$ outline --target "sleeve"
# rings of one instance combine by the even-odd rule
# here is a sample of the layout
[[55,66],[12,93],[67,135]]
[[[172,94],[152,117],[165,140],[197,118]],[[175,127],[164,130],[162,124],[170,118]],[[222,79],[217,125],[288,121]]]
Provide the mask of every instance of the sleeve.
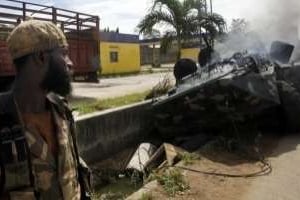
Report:
[[86,163],[80,156],[79,158],[79,164],[78,169],[80,178],[83,185],[82,185],[84,188],[86,192],[90,192],[92,187],[92,174],[91,170]]
[[0,160],[0,200],[1,200],[4,194],[4,181],[3,170],[4,172],[3,166]]

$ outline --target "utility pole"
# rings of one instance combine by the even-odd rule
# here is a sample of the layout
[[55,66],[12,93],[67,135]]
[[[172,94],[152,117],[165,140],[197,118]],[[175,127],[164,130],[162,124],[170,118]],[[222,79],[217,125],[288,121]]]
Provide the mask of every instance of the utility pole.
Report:
[[[212,16],[213,12],[212,0],[210,0],[210,13]],[[211,47],[214,48],[214,40],[215,39],[211,38]],[[211,25],[213,25],[213,23],[211,20]]]
[[202,35],[201,24],[200,23],[202,18],[202,3],[199,4],[198,17],[199,22],[200,26],[199,24],[199,41],[200,43],[199,46],[201,52],[202,39]]
[[[207,0],[205,0],[205,12],[206,18],[208,15],[208,9]],[[207,39],[208,32],[207,28],[205,32],[205,36]]]

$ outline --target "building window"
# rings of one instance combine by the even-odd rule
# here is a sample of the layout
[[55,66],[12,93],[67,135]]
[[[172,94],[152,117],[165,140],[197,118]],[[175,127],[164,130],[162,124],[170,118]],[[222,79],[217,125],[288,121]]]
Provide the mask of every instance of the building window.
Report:
[[118,52],[110,52],[110,62],[113,63],[118,62]]

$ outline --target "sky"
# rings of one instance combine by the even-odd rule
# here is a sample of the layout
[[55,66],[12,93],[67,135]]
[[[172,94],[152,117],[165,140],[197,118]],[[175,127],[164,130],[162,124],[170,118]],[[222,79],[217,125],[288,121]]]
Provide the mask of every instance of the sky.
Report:
[[121,33],[135,33],[135,29],[140,19],[144,16],[151,4],[152,0],[22,0],[27,2],[36,3],[46,5],[52,5],[59,8],[62,8],[71,10],[99,16],[100,18],[100,28],[103,29],[107,27],[111,30],[115,30],[118,26]]
[[[274,29],[273,23],[275,24],[275,28],[281,28],[289,30],[290,27],[284,27],[290,23],[296,23],[300,24],[300,0],[213,0],[213,11],[221,15],[226,19],[228,26],[230,26],[231,19],[240,18],[244,18],[252,23],[255,28],[265,32],[269,27]],[[24,1],[63,8],[85,13],[96,15],[100,16],[100,28],[103,29],[107,27],[115,31],[118,26],[120,33],[136,33],[136,27],[138,23],[147,12],[148,12],[153,0],[22,0]],[[298,21],[290,21],[291,17],[295,18],[296,17]]]
[[[62,8],[69,9],[76,11],[97,15],[100,17],[100,25],[101,29],[108,27],[112,30],[115,30],[118,26],[121,33],[136,33],[136,26],[142,18],[148,11],[151,6],[152,0],[22,0],[24,1],[46,5],[52,5],[56,7]],[[232,18],[237,18],[241,16],[242,12],[236,2],[242,2],[238,0],[213,0],[213,7],[214,11],[222,15],[226,20],[230,22]],[[243,0],[243,5],[247,1],[252,2],[249,0]]]

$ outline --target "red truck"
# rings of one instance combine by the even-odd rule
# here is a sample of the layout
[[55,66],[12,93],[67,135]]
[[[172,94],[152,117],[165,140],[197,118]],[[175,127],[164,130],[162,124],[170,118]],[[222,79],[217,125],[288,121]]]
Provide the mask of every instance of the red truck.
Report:
[[74,64],[73,73],[74,71],[73,78],[76,81],[83,81],[96,82],[98,81],[99,61],[100,52],[99,43],[99,17],[97,16],[81,13],[49,6],[15,0],[2,0],[0,3],[0,90],[4,90],[13,81],[15,73],[11,58],[7,48],[6,39],[9,33],[17,24],[30,18],[47,21],[51,21],[61,28],[64,32],[68,40],[70,56]]

